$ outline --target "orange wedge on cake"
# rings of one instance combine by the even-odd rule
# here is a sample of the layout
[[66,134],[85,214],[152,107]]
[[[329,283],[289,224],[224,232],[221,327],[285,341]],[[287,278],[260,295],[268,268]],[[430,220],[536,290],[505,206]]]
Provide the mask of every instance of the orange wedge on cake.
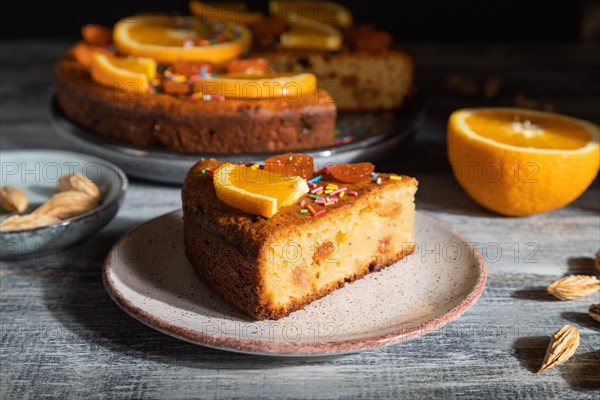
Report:
[[304,18],[300,18],[294,21],[290,21],[290,30],[285,32],[280,35],[280,43],[282,47],[293,49],[305,49],[328,50],[332,51],[339,50],[342,46],[343,42],[343,38],[340,31],[333,26],[322,22]]
[[82,65],[89,68],[92,64],[93,53],[101,53],[109,57],[113,57],[114,53],[107,48],[103,47],[90,45],[84,42],[78,42],[71,50],[74,58]]
[[562,207],[577,199],[589,186],[595,178],[600,167],[600,128],[593,123],[557,114],[521,109],[501,108],[460,109],[451,115],[448,126],[448,155],[457,181],[475,201],[488,209],[507,216],[524,216],[548,211]]
[[259,12],[248,11],[244,3],[234,3],[229,5],[225,3],[219,4],[210,4],[195,0],[189,2],[190,12],[194,15],[203,17],[209,20],[228,21],[243,24],[248,24],[256,22],[262,18],[263,14]]
[[227,98],[262,99],[281,97],[285,97],[289,99],[294,99],[303,94],[315,92],[317,85],[317,79],[315,75],[309,73],[291,74],[279,73],[281,74],[262,74],[258,75],[238,74],[222,74],[217,77],[202,79],[194,82],[194,92],[212,95],[219,95]]
[[287,176],[262,169],[226,163],[214,171],[213,181],[217,197],[226,204],[244,211],[269,218],[276,214],[279,208],[293,204],[309,190],[306,180],[298,176]]
[[91,74],[93,80],[104,85],[119,89],[137,93],[144,92],[148,89],[150,81],[156,77],[156,63],[153,59],[128,57],[129,58],[117,57],[110,57],[105,54],[98,52],[92,53]]
[[177,60],[199,60],[217,64],[224,63],[240,55],[251,42],[251,33],[242,25],[230,22],[206,21],[197,17],[179,17],[147,15],[130,17],[120,20],[115,26],[113,32],[114,43],[119,53],[141,57],[152,58],[161,63],[171,63]]
[[292,22],[301,19],[307,19],[333,25],[340,27],[348,27],[352,25],[353,21],[353,17],[351,13],[347,8],[340,4],[326,1],[296,0],[289,0],[287,1],[270,1],[269,6],[271,13],[284,19]]

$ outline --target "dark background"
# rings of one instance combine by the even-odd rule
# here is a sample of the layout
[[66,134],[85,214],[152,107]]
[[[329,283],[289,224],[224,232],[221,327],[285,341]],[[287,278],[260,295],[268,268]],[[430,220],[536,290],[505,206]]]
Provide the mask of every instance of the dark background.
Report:
[[[357,22],[370,22],[402,39],[409,40],[421,39],[478,41],[487,40],[530,41],[575,40],[582,38],[582,26],[592,3],[599,4],[597,0],[546,1],[514,0],[483,1],[479,0],[412,0],[406,1],[355,0],[338,2],[349,6]],[[12,2],[8,8],[4,8],[0,32],[3,38],[75,38],[79,36],[80,27],[87,23],[97,23],[111,25],[122,17],[145,11],[163,11],[188,13],[188,0],[163,1],[149,0],[144,1],[110,0],[70,2],[47,1],[43,2],[20,1]],[[248,0],[249,8],[267,11],[268,1]]]

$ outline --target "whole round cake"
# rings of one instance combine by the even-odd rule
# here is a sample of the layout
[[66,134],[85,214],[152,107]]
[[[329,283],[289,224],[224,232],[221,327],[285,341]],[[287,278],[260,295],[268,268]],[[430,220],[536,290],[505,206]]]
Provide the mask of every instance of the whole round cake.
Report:
[[319,22],[319,12],[291,18],[282,11],[281,1],[271,5],[271,17],[245,10],[230,10],[192,1],[189,6],[194,16],[142,15],[125,18],[111,28],[87,24],[82,30],[83,41],[68,50],[55,66],[56,101],[66,117],[88,131],[111,140],[146,149],[151,148],[186,153],[264,153],[317,148],[334,145],[337,108],[346,111],[387,110],[401,107],[412,79],[412,60],[405,52],[393,50],[389,35],[369,27],[353,27],[347,17]]

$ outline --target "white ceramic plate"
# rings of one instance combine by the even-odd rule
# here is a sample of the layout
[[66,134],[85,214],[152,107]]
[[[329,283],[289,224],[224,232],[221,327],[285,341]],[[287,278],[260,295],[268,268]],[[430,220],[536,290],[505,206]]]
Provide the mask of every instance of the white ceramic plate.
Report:
[[213,292],[196,276],[184,253],[182,237],[182,212],[175,211],[143,224],[126,234],[112,249],[105,262],[103,276],[106,289],[115,302],[134,318],[166,334],[194,343],[215,348],[246,353],[283,356],[317,356],[349,353],[407,340],[435,330],[456,318],[474,304],[485,287],[486,273],[484,260],[470,241],[447,225],[422,213],[417,213],[416,236],[417,252],[380,272],[373,273],[277,321],[255,321],[244,315]]

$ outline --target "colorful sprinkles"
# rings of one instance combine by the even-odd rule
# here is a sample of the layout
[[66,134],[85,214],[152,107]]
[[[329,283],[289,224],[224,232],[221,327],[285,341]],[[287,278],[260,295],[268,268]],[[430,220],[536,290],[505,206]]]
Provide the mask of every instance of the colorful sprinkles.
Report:
[[323,177],[322,175],[318,175],[312,178],[307,181],[310,184],[316,184],[316,182],[320,181]]
[[[320,170],[320,174],[306,181],[309,188],[309,194],[308,199],[302,200],[299,204],[301,209],[298,211],[303,214],[310,212],[313,217],[317,217],[326,213],[326,207],[333,206],[340,202],[346,195],[356,197],[360,194],[355,190],[350,191],[346,186],[341,187],[334,183],[326,183],[318,184],[323,178],[324,175],[328,175],[331,171],[329,166],[325,166]],[[383,185],[384,176],[372,171],[369,175],[375,185]],[[403,177],[397,174],[385,175],[392,181],[402,181]],[[312,205],[318,205],[323,207],[316,209]]]
[[[326,207],[332,206],[338,203],[345,195],[349,188],[345,186],[341,187],[334,183],[328,183],[321,186],[317,186],[316,182],[318,182],[323,178],[322,174],[306,181],[310,188],[309,200],[302,200],[300,203],[300,208],[299,212],[303,214],[310,212],[314,218],[326,213]],[[352,191],[348,193],[354,196],[358,196],[358,192]],[[323,207],[323,208],[316,210],[313,205],[318,205]],[[312,205],[307,203],[312,199]]]
[[343,187],[335,190],[330,193],[330,196],[334,196],[340,194],[340,197],[343,197],[343,192],[347,190],[347,187]]
[[313,214],[313,217],[317,217],[321,215],[326,213],[326,209],[322,209],[317,212]]

